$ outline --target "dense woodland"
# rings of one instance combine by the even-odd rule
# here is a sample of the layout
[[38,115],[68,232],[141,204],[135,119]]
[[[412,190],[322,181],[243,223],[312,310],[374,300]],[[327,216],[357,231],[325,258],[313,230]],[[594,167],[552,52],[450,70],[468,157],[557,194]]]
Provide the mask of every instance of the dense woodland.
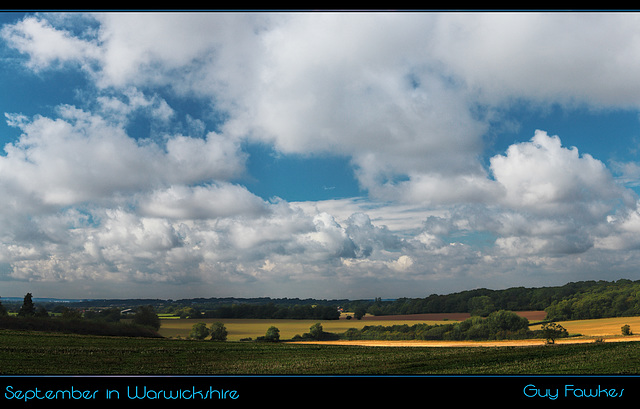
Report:
[[341,313],[336,306],[328,305],[302,305],[284,306],[275,304],[271,302],[263,305],[235,304],[228,306],[222,306],[213,310],[206,310],[202,313],[202,317],[207,318],[246,318],[269,319],[303,319],[332,320],[339,319]]
[[562,286],[534,288],[517,287],[501,290],[479,289],[466,291],[445,295],[432,295],[425,298],[403,298],[392,301],[377,300],[360,303],[360,308],[364,308],[369,313],[375,315],[413,314],[422,313],[465,312],[480,316],[487,316],[492,312],[502,310],[516,311],[543,310],[547,312],[547,320],[593,319],[598,318],[640,315],[640,282],[622,279],[614,282],[596,281],[573,282]]

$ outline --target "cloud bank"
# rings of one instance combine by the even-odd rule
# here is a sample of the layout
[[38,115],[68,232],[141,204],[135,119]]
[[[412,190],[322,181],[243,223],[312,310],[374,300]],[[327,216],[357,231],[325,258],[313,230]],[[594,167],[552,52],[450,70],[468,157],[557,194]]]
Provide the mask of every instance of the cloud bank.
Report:
[[[39,285],[61,296],[80,290],[84,296],[272,296],[340,298],[418,296],[478,287],[555,284],[584,279],[614,279],[636,273],[640,216],[632,179],[623,184],[605,160],[562,143],[562,137],[540,129],[497,154],[486,156],[495,125],[510,122],[509,109],[516,102],[535,112],[557,104],[569,110],[639,109],[637,14],[597,13],[115,13],[69,14],[29,14],[1,28],[5,52],[20,63],[19,70],[44,78],[63,71],[83,80],[74,101],[60,101],[53,112],[27,116],[19,112],[5,112],[6,122],[21,135],[5,144],[0,161],[0,279],[8,285]],[[309,203],[257,197],[242,182],[247,172],[246,144],[265,144],[281,155],[348,157],[363,195]],[[150,124],[142,134],[135,125],[141,117]],[[631,171],[636,162],[618,163]]]

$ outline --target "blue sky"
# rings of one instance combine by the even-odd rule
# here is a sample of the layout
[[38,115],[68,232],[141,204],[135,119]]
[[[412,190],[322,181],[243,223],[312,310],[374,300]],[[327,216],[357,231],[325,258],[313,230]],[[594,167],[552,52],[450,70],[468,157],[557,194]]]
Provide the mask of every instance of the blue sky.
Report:
[[0,295],[71,298],[304,297],[324,298],[421,297],[476,288],[539,287],[583,280],[639,279],[640,247],[640,126],[637,37],[640,17],[635,13],[344,12],[256,13],[177,12],[55,13],[0,13],[0,239]]

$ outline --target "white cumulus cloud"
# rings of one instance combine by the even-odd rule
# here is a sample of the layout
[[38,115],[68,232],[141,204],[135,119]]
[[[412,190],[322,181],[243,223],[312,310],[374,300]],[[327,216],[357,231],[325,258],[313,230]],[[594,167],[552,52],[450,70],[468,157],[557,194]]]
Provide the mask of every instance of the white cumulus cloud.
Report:
[[[498,284],[532,281],[544,270],[572,275],[572,263],[588,273],[597,271],[600,259],[624,269],[618,252],[637,249],[638,211],[635,193],[628,189],[637,172],[636,162],[609,162],[577,146],[563,146],[562,137],[539,129],[526,141],[513,141],[502,153],[487,155],[494,126],[515,121],[506,114],[513,103],[538,111],[555,104],[567,109],[638,108],[638,15],[625,13],[120,13],[37,13],[3,26],[0,36],[25,69],[43,78],[60,71],[84,79],[75,101],[62,101],[48,114],[5,113],[8,125],[21,134],[4,144],[0,162],[0,274],[17,280],[207,284],[205,288],[275,295],[332,296],[336,287],[347,293],[362,284],[363,292],[407,288],[419,293],[427,284],[471,286],[491,277]],[[283,199],[260,199],[241,183],[247,170],[246,144],[265,144],[281,155],[315,156],[332,155],[348,158],[363,194],[356,198],[290,203]],[[148,135],[135,135],[135,119],[143,118],[150,123]],[[307,288],[304,294],[284,293]]]

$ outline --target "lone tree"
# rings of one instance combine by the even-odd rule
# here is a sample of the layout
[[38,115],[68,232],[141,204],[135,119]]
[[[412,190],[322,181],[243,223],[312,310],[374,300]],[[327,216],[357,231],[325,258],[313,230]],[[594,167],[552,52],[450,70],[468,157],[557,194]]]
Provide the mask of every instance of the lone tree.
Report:
[[32,300],[32,295],[31,293],[27,293],[24,298],[23,304],[20,309],[18,313],[18,316],[23,317],[36,315],[36,310]]
[[216,341],[226,341],[227,337],[227,330],[225,326],[220,322],[215,322],[211,324],[210,332],[211,336],[211,340]]
[[567,330],[559,324],[552,322],[548,322],[550,323],[545,323],[542,327],[543,334],[546,340],[546,344],[554,344],[556,338],[564,337],[568,336]]
[[627,324],[625,324],[625,325],[621,327],[622,334],[626,336],[633,335],[633,334],[629,325]]

